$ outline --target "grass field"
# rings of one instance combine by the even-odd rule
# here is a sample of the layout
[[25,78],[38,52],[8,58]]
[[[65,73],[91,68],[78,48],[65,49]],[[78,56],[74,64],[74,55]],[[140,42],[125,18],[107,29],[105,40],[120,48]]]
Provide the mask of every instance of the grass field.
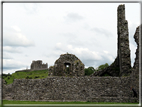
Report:
[[33,71],[29,71],[31,72],[26,71],[28,72],[24,71],[16,72],[10,75],[11,74],[7,75],[3,75],[2,77],[7,83],[8,84],[14,83],[13,82],[14,79],[42,79],[47,77],[48,75],[48,70],[37,70]]
[[139,104],[137,103],[123,103],[109,102],[54,102],[40,101],[15,101],[3,100],[3,104]]

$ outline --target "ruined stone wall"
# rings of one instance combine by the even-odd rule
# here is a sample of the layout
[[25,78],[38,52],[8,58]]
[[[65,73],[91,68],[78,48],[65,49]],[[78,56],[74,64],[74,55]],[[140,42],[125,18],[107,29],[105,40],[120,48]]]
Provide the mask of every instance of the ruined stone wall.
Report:
[[48,101],[93,101],[103,102],[101,101],[108,102],[135,102],[139,100],[135,98],[132,98],[132,92],[130,89],[131,78],[129,77],[120,77],[122,78],[116,77],[103,77],[105,78],[99,77],[92,77],[86,76],[84,77],[49,77],[45,79],[18,79],[14,80],[14,83],[9,85],[3,85],[3,99],[16,100],[29,100],[33,101],[37,100]]
[[118,48],[117,52],[117,56],[114,62],[108,67],[103,70],[95,72],[93,75],[94,76],[103,76],[104,73],[108,73],[111,76],[127,76],[131,74],[131,64],[130,55],[129,40],[128,27],[128,23],[126,19],[125,21],[125,5],[119,5],[117,11],[117,28],[118,40],[117,44]]
[[120,70],[118,62],[118,56],[113,63],[109,66],[104,69],[99,71],[95,71],[91,76],[104,76],[106,74],[110,75],[108,76],[118,77],[120,72]]
[[[139,74],[139,41],[140,31],[140,27],[142,27],[142,25],[141,25],[137,27],[134,35],[135,43],[136,41],[137,46],[136,53],[135,51],[136,56],[133,68],[136,70],[135,74]],[[142,30],[142,29],[141,28],[141,30]]]
[[125,76],[131,73],[129,70],[131,67],[130,53],[129,42],[128,26],[128,23],[126,19],[125,21],[125,5],[119,5],[117,11],[117,15],[118,19],[116,20],[118,20],[117,25],[118,41],[118,56],[119,60],[118,61],[120,70],[120,74],[119,75],[121,76]]
[[139,47],[140,43],[139,40],[140,32],[142,25],[141,25],[137,27],[134,35],[135,41],[137,45],[136,53],[135,51],[136,56],[133,68],[132,73],[131,75],[133,80],[132,79],[132,83],[131,87],[136,89],[136,91],[138,94],[139,96],[139,66],[140,60],[139,62],[140,58],[139,55],[139,51],[140,45]]
[[68,54],[64,54],[60,55],[59,59],[56,60],[54,65],[53,74],[55,76],[84,76],[84,65],[79,58],[78,59],[75,55],[67,53]]

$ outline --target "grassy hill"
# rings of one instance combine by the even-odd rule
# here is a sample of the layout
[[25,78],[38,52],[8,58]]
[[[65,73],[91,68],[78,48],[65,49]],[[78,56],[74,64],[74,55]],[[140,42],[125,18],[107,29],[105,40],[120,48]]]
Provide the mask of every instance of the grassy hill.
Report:
[[48,77],[48,70],[37,70],[33,71],[24,71],[16,72],[12,74],[2,74],[2,78],[6,81],[7,84],[9,84],[13,83],[14,79],[42,79]]

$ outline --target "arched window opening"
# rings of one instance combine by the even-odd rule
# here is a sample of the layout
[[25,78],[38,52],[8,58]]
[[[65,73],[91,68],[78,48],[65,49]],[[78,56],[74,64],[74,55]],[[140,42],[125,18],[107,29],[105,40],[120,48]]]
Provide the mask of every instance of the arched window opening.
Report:
[[70,72],[71,68],[71,64],[69,63],[64,63],[65,67],[65,71]]

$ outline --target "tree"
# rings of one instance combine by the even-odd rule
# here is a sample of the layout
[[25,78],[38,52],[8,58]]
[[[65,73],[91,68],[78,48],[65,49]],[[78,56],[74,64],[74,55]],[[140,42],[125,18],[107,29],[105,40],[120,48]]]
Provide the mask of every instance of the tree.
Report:
[[98,67],[98,71],[101,70],[102,70],[109,66],[108,63],[104,63],[106,64],[101,65]]
[[95,72],[95,69],[92,67],[87,67],[89,68],[85,68],[85,75],[90,75]]

